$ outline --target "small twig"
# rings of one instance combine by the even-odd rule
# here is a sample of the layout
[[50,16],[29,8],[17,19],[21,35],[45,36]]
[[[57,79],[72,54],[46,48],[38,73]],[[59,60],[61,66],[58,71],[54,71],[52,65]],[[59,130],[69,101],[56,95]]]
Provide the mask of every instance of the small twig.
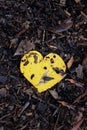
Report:
[[42,42],[43,47],[44,45],[45,35],[46,31],[44,29],[43,33]]
[[[59,112],[57,118],[55,125],[54,125],[54,130],[56,130],[56,127],[58,123],[59,117],[60,116],[60,113]],[[60,109],[61,106],[59,106],[58,110]],[[59,111],[60,112],[60,111]]]
[[81,125],[82,124],[84,119],[81,119],[81,120],[77,122],[75,126],[72,128],[70,129],[73,130],[78,130]]
[[79,46],[87,46],[87,42],[80,42],[76,44]]
[[0,121],[9,116],[12,115],[13,111],[12,113],[9,113],[5,115],[0,118]]
[[25,129],[28,124],[28,122],[24,125],[22,125],[24,126],[17,130],[21,130]]
[[30,104],[28,101],[27,104],[26,102],[22,109],[18,115],[20,118],[21,115]]
[[68,102],[62,101],[58,101],[60,104],[68,108],[69,109],[75,110],[75,106],[67,103]]
[[80,99],[86,96],[87,96],[87,91],[85,92],[78,97],[74,100],[73,104],[77,103]]

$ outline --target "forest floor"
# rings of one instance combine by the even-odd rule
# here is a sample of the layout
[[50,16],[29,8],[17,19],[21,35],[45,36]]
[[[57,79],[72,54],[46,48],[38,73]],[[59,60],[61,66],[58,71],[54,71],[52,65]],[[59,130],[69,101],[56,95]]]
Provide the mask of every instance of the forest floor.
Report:
[[[0,130],[87,130],[87,1],[85,0],[37,0],[39,1],[33,0],[0,0]],[[67,68],[66,75],[62,81],[58,83],[53,87],[51,89],[41,93],[37,92],[30,82],[27,81],[23,76],[20,71],[20,62],[23,55],[30,50],[36,50],[40,52],[44,56],[51,52],[55,53],[61,56],[66,64]]]

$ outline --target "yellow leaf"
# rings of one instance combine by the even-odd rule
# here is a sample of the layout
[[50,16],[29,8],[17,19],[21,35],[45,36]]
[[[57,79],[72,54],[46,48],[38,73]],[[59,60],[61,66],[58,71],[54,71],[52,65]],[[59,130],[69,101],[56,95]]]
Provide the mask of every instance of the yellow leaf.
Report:
[[39,92],[43,92],[49,89],[55,85],[56,83],[60,82],[63,78],[63,74],[64,74],[66,70],[66,66],[64,62],[60,56],[54,53],[51,53],[47,55],[43,58],[43,56],[37,51],[31,51],[29,52],[22,57],[20,65],[20,70],[21,72],[24,76],[38,91]]

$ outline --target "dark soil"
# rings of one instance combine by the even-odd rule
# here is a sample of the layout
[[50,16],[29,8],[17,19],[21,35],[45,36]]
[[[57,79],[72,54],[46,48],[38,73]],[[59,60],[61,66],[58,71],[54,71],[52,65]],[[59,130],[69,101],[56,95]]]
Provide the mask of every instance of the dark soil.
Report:
[[[85,0],[24,0],[0,0],[0,130],[87,130],[87,1]],[[28,81],[24,78],[20,72],[20,60],[24,53],[34,49],[42,53],[43,56],[51,52],[55,52],[61,56],[65,62],[67,66],[67,70],[65,78],[61,82],[57,84],[51,89],[40,94],[36,91]],[[24,50],[22,47],[22,51],[19,51],[18,47],[22,41],[23,42],[27,41],[28,39],[31,43],[33,40],[33,44],[30,44],[28,48],[25,45]]]

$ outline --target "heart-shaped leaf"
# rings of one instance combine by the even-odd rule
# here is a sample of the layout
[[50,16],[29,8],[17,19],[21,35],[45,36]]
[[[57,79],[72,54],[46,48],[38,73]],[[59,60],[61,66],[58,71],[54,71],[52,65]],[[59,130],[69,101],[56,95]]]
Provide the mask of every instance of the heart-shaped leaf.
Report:
[[43,58],[43,56],[37,51],[31,51],[29,52],[22,57],[20,65],[20,70],[21,72],[24,76],[38,91],[38,92],[42,92],[47,90],[48,89],[49,89],[55,85],[56,83],[60,82],[63,78],[63,74],[64,74],[66,70],[66,66],[62,58],[58,55],[54,53],[51,53],[47,55]]

